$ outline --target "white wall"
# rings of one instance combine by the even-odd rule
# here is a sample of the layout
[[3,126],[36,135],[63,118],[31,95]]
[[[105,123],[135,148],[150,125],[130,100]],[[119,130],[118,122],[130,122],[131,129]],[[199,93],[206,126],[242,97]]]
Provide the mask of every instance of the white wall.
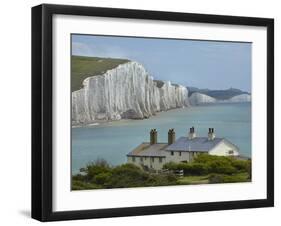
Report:
[[[0,163],[1,175],[0,198],[0,225],[39,225],[38,222],[29,218],[30,210],[30,159],[31,154],[30,147],[30,94],[30,7],[43,2],[37,0],[21,1],[1,1],[1,33],[0,37],[1,77],[0,99],[1,107],[0,115],[1,123],[1,154]],[[275,62],[280,62],[281,18],[279,1],[269,0],[258,1],[232,0],[228,1],[222,0],[214,0],[210,1],[196,0],[183,1],[179,0],[156,1],[146,0],[94,0],[51,0],[47,3],[82,5],[91,5],[108,7],[135,8],[156,10],[177,11],[197,13],[225,14],[242,16],[275,17],[276,40],[275,47]],[[271,208],[195,213],[123,218],[92,220],[77,221],[53,223],[52,225],[121,225],[125,226],[138,225],[176,225],[188,221],[190,225],[209,225],[212,221],[216,226],[223,225],[233,226],[242,225],[266,225],[270,222],[280,222],[281,200],[280,196],[281,184],[281,164],[276,165],[276,208]],[[276,65],[276,75],[275,84],[279,84],[279,90],[276,89],[276,115],[280,115],[275,122],[276,137],[281,138],[281,118],[281,103],[280,99],[281,95],[280,64]],[[275,159],[281,159],[281,139],[276,139],[276,154]]]
[[[127,156],[127,162],[130,163],[134,164],[141,167],[144,166],[149,167],[147,168],[152,168],[156,170],[162,170],[163,165],[166,163],[166,158],[161,158],[162,161],[160,163],[160,158],[158,157],[134,157],[129,156],[128,158]],[[134,159],[134,161],[133,162],[133,157]],[[142,158],[142,162],[141,160]]]
[[239,153],[237,149],[234,145],[230,145],[229,143],[223,140],[223,141],[214,147],[209,153],[209,154],[214,155],[222,156],[231,155],[227,152],[231,150],[233,151],[233,154],[230,154],[235,156],[239,155]]

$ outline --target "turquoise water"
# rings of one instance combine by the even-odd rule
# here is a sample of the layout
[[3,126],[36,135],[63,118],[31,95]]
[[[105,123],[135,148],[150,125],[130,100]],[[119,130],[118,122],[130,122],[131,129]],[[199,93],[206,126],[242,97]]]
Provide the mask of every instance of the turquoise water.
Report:
[[158,129],[158,142],[167,142],[167,133],[169,128],[175,128],[177,139],[181,136],[186,136],[189,128],[194,126],[197,136],[207,136],[207,132],[209,127],[215,128],[216,137],[225,137],[240,148],[240,154],[251,157],[251,103],[235,103],[233,104],[222,104],[198,106],[194,107],[178,109],[160,113],[153,117],[143,120],[138,120],[120,121],[107,124],[89,127],[72,128],[72,173],[77,173],[79,169],[88,163],[98,158],[103,158],[113,165],[121,164],[126,162],[126,154],[141,143],[145,141],[149,141],[149,132],[152,127]]

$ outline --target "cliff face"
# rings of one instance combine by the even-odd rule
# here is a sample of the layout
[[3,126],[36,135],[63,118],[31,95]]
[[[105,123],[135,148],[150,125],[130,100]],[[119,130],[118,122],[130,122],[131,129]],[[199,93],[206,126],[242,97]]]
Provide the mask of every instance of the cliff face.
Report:
[[195,92],[195,93],[192,94],[189,98],[190,104],[193,105],[197,105],[211,103],[215,103],[217,100],[214,98],[204,94]]
[[195,93],[191,93],[193,94],[189,97],[190,104],[193,105],[198,105],[212,103],[227,103],[244,102],[250,102],[251,100],[251,95],[247,94],[245,94],[237,95],[229,99],[221,100],[219,100],[215,98],[208,96],[208,95],[196,92]]
[[162,82],[160,87],[147,72],[143,66],[136,62],[128,62],[108,71],[102,75],[94,76],[86,78],[83,82],[83,88],[79,90],[72,92],[72,123],[89,123],[98,120],[119,120],[123,118],[132,119],[141,119],[149,117],[160,111],[164,111],[175,108],[184,107],[189,105],[188,98],[188,91],[186,87],[179,85],[173,85],[169,82]]
[[251,96],[248,94],[240,94],[242,95],[238,95],[233,97],[229,99],[229,102],[250,102],[251,100]]

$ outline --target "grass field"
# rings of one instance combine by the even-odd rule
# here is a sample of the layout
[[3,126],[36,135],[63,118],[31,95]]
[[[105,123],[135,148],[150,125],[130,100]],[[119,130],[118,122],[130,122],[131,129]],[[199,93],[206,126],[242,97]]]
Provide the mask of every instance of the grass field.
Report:
[[202,176],[185,176],[178,179],[179,184],[185,185],[188,184],[205,184],[209,183],[208,175],[204,175]]
[[[210,183],[209,179],[210,175],[204,175],[200,176],[185,176],[178,179],[178,183],[182,185],[197,184],[206,184]],[[248,173],[242,172],[244,173],[239,173],[232,175],[218,175],[222,177],[223,182],[219,182],[222,183],[229,183],[242,182],[246,182],[250,181],[248,177],[249,177]]]
[[95,57],[73,56],[72,55],[71,62],[71,90],[74,91],[79,89],[82,88],[82,84],[84,79],[91,76],[100,75],[106,72],[106,71],[114,68],[121,64],[128,62],[130,60],[122,59],[103,58]]

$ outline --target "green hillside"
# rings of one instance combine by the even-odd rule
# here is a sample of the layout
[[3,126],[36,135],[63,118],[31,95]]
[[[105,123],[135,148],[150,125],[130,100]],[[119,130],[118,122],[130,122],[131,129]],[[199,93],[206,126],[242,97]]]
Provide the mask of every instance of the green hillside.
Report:
[[72,56],[71,61],[71,90],[74,91],[79,89],[82,88],[82,83],[84,79],[91,76],[100,75],[107,71],[116,67],[121,64],[128,62],[130,60],[122,59],[104,58],[94,57],[76,56]]

